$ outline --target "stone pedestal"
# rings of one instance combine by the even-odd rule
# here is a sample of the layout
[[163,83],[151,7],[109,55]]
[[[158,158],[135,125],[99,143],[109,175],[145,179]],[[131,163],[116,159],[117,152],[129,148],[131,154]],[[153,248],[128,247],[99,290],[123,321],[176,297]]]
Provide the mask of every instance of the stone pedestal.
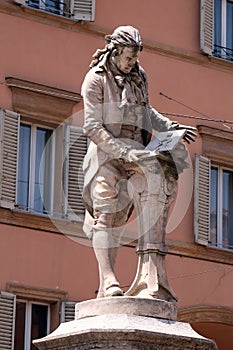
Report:
[[172,303],[156,299],[147,299],[131,297],[113,297],[90,300],[76,304],[76,313],[74,321],[63,323],[52,333],[44,338],[34,341],[34,345],[41,350],[86,350],[97,349],[101,350],[114,349],[168,350],[182,350],[186,349],[205,350],[217,350],[215,342],[201,336],[193,330],[189,324],[175,321],[176,317],[176,306]]

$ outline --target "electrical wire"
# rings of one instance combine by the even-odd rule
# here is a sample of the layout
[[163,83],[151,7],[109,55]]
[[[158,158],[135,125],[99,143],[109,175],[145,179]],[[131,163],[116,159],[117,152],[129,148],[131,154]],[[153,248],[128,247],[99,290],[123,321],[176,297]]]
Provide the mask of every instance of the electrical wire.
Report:
[[[191,115],[175,113],[161,112],[160,113],[164,115],[179,117],[184,118],[199,120],[203,120],[212,122],[221,123],[233,124],[233,121],[231,120],[227,120],[212,118],[205,114],[189,106],[178,100],[163,93],[164,92],[159,92],[159,94],[163,97],[187,108],[201,115],[203,117],[197,116],[191,116]],[[223,125],[226,127],[230,129],[232,129],[226,125]]]
[[164,115],[174,116],[184,118],[199,120],[203,120],[208,121],[219,123],[224,123],[233,124],[233,121],[231,120],[217,119],[211,118],[207,118],[195,116],[183,114],[176,113],[162,112],[158,112]]
[[[164,115],[191,119],[198,120],[202,120],[219,123],[233,124],[233,121],[230,120],[220,119],[211,118],[197,110],[196,110],[181,102],[173,98],[168,96],[161,92],[159,94],[168,99],[176,102],[198,113],[199,114],[203,115],[203,117],[196,116],[184,114],[177,113],[163,112],[158,112]],[[14,87],[21,88],[25,90],[29,90],[34,92],[45,93],[45,91],[40,89],[31,88],[15,84],[9,84],[5,82],[0,82],[0,85],[4,85],[10,87]],[[80,97],[72,96],[65,94],[48,91],[46,91],[46,94],[57,97],[67,98],[74,99],[78,101],[80,100]]]
[[167,99],[168,99],[177,103],[197,113],[205,117],[207,117],[209,116],[205,114],[187,105],[182,102],[179,101],[174,98],[167,95],[162,92],[159,92],[159,94]]

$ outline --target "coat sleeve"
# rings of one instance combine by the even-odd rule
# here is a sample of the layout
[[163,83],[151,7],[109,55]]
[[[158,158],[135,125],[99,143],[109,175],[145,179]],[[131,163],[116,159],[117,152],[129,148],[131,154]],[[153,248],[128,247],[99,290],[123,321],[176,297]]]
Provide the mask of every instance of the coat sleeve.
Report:
[[103,76],[101,76],[101,73],[95,73],[95,71],[90,70],[87,74],[84,80],[82,87],[82,94],[84,102],[84,116],[85,114],[83,130],[85,135],[98,146],[98,148],[107,153],[110,158],[127,158],[127,153],[131,148],[122,141],[116,138],[104,127],[103,118],[104,91]]
[[159,113],[156,109],[152,108],[150,108],[150,117],[153,129],[160,132],[170,130],[173,130],[172,121],[168,118]]

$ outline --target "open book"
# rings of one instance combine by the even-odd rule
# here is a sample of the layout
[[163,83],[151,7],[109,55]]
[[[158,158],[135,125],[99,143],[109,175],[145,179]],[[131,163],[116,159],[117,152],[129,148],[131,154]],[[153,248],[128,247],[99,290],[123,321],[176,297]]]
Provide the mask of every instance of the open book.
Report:
[[154,137],[152,139],[148,145],[146,146],[145,150],[148,150],[157,153],[161,152],[172,151],[182,139],[186,132],[186,131],[187,130],[184,129],[180,130],[176,130],[172,131],[160,132]]

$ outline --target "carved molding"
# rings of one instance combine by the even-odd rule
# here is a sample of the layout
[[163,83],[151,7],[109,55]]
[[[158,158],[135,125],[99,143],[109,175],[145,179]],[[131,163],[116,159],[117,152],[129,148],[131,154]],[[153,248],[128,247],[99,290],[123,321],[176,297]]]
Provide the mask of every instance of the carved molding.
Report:
[[38,122],[38,119],[48,124],[57,125],[61,123],[67,118],[72,115],[73,107],[82,100],[81,96],[80,94],[48,86],[11,77],[7,77],[6,81],[12,92],[12,98],[13,110],[19,113],[25,119],[30,119],[30,121]]
[[[0,222],[3,224],[8,224],[16,226],[48,232],[55,234],[62,234],[72,238],[75,242],[76,238],[78,241],[87,239],[82,229],[83,222],[70,222],[66,220],[56,219],[51,220],[49,217],[36,215],[34,214],[21,212],[16,210],[14,211],[8,209],[0,208]],[[226,264],[227,265],[233,265],[233,251],[228,251],[215,248],[201,246],[195,243],[189,243],[168,239],[166,240],[167,254],[181,256],[189,258],[193,258]],[[135,241],[127,246],[135,248],[137,242]]]
[[191,306],[186,308],[182,308],[178,310],[178,321],[183,322],[193,323],[204,322],[219,323],[233,326],[233,308],[215,305],[194,305],[196,306]]
[[50,289],[31,286],[26,285],[14,282],[8,282],[6,285],[6,291],[12,293],[13,293],[18,296],[17,297],[28,300],[34,300],[42,302],[52,303],[60,301],[67,299],[67,292],[59,289]]
[[[110,33],[106,28],[101,28],[93,24],[80,22],[71,20],[71,19],[60,16],[54,16],[54,15],[44,11],[40,11],[27,7],[21,7],[9,0],[0,3],[0,12],[19,17],[50,25],[67,30],[84,33],[87,34],[104,39],[105,35]],[[150,51],[165,56],[193,63],[202,65],[208,68],[225,71],[229,73],[233,73],[232,67],[232,62],[226,61],[218,58],[206,56],[200,52],[195,52],[182,49],[171,46],[161,43],[143,39],[143,45],[145,50]]]
[[173,240],[166,240],[167,247],[168,251],[168,254],[176,255],[185,257],[190,258],[194,258],[202,260],[206,260],[208,261],[221,263],[229,265],[233,265],[233,251],[231,251],[223,250],[211,247],[207,247],[199,245],[195,243],[189,243]]
[[219,163],[224,164],[228,166],[233,166],[233,156],[232,158],[233,150],[233,132],[220,129],[203,125],[198,125],[198,131],[202,138],[202,153],[213,161]]
[[41,231],[45,231],[57,234],[63,234],[72,237],[73,240],[78,239],[84,239],[86,238],[82,230],[83,222],[70,222],[66,220],[59,219],[55,219],[55,217],[52,221],[49,217],[27,213],[15,210],[11,210],[3,208],[0,208],[0,223],[13,225],[30,229],[35,229]]

